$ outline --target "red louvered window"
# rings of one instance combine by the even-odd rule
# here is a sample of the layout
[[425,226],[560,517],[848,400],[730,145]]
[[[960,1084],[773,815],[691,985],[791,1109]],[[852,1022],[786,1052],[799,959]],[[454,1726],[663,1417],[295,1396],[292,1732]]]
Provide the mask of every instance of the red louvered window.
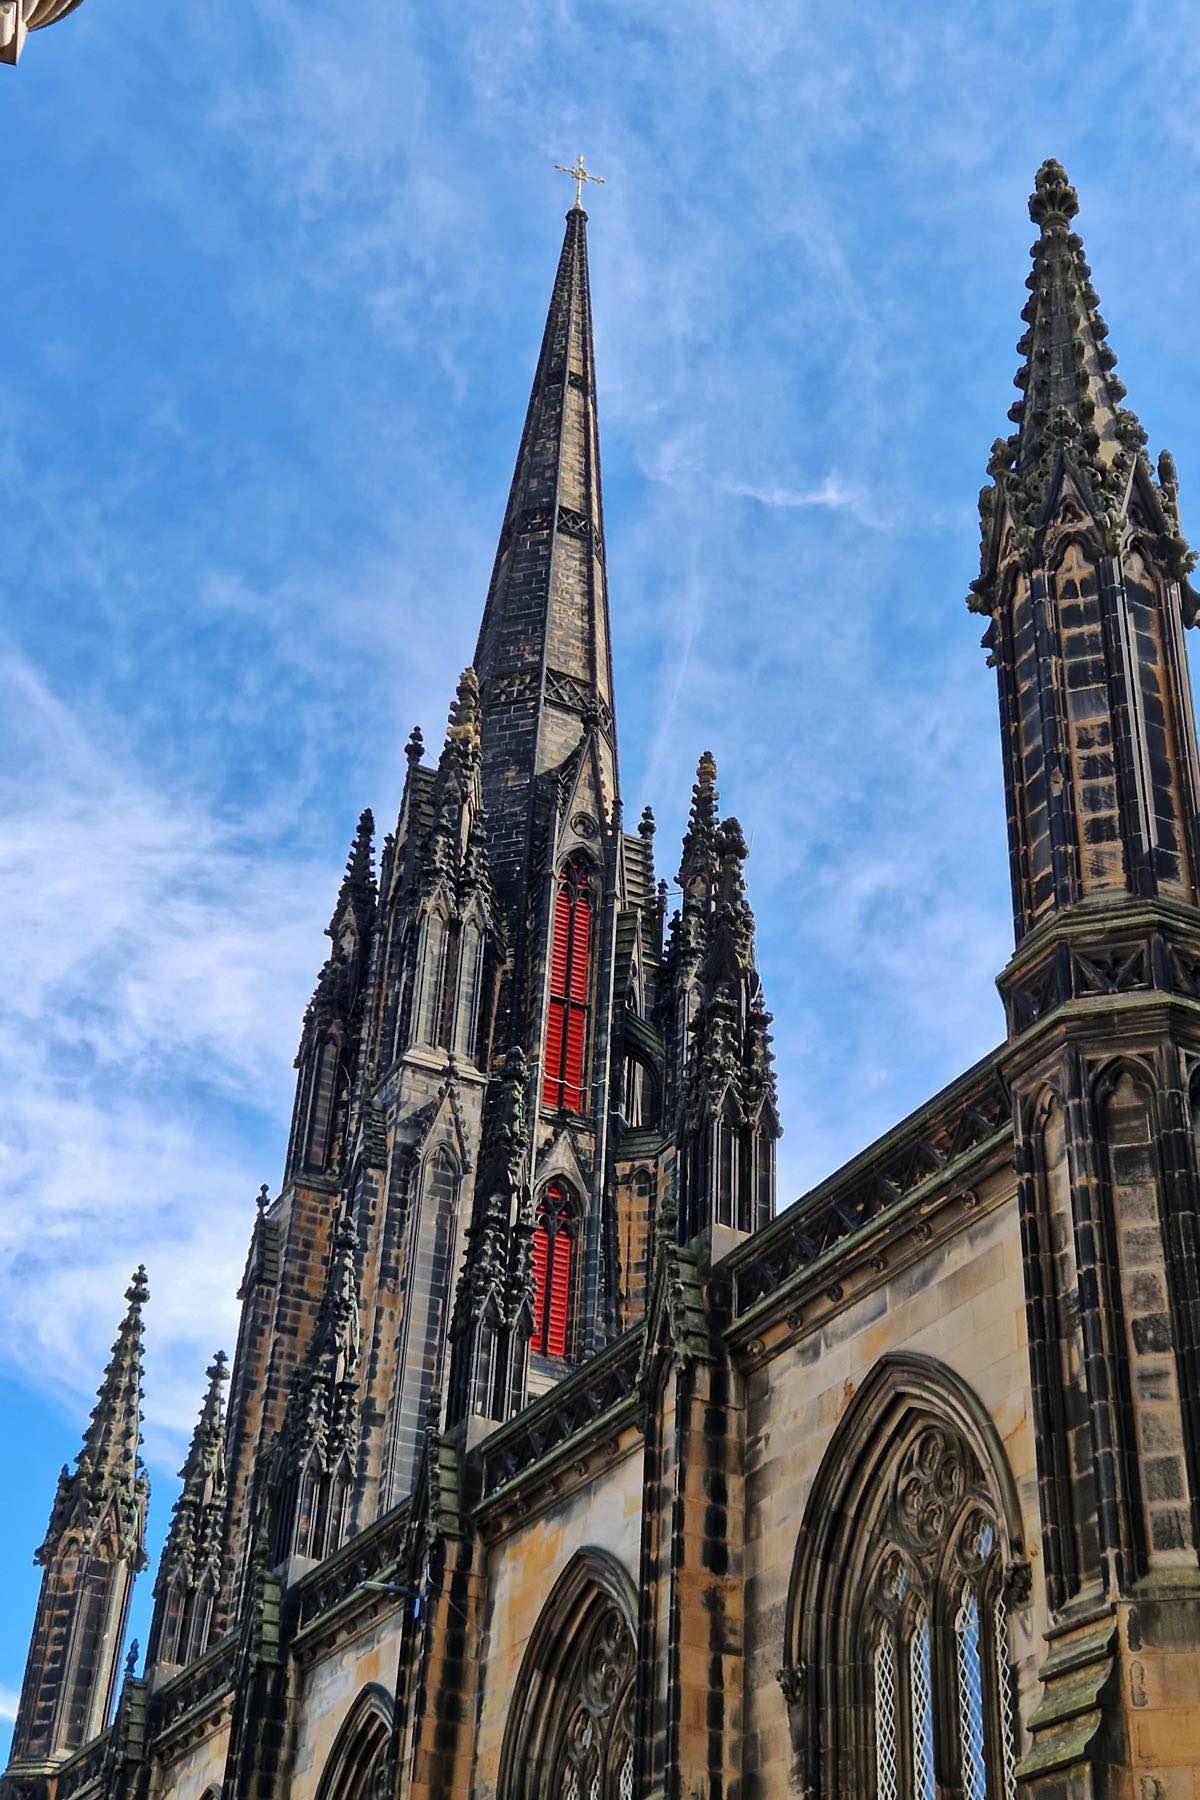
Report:
[[591,892],[586,869],[579,863],[566,865],[559,878],[555,896],[550,961],[550,994],[545,1047],[542,1100],[545,1106],[575,1112],[583,1111],[589,993],[592,910]]
[[544,1192],[538,1203],[532,1249],[535,1290],[532,1348],[543,1355],[566,1357],[569,1334],[574,1241],[574,1216],[567,1193],[560,1185],[552,1184]]

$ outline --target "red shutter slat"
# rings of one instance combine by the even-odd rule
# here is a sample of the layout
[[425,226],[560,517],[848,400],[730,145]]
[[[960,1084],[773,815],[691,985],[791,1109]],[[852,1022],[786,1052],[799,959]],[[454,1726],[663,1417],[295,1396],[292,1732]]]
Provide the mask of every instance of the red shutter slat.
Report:
[[560,1103],[563,1049],[565,1003],[560,999],[551,998],[547,1022],[544,1062],[543,1103],[556,1108]]
[[588,989],[590,933],[590,906],[586,888],[581,888],[576,898],[574,910],[574,929],[572,935],[570,963],[570,998],[579,1003],[587,1003]]
[[568,1232],[560,1230],[554,1238],[548,1309],[546,1339],[547,1350],[550,1355],[562,1356],[566,1355],[572,1252],[572,1240]]
[[551,950],[551,992],[562,997],[567,991],[568,955],[570,937],[571,901],[569,892],[565,884],[560,884],[556,895]]
[[546,1284],[549,1241],[544,1223],[539,1219],[532,1241],[532,1263],[535,1289],[534,1300],[534,1325],[532,1342],[535,1348],[542,1348],[546,1330]]
[[582,1111],[582,1084],[584,1053],[585,1015],[581,1009],[572,1007],[567,1014],[565,1054],[563,1068],[563,1093],[562,1104],[568,1111]]

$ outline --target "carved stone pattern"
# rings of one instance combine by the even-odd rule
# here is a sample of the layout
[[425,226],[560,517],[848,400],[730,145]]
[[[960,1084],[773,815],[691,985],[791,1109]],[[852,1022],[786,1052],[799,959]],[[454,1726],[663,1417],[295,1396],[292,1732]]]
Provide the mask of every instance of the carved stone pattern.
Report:
[[535,700],[537,692],[537,677],[535,671],[521,670],[493,676],[487,684],[487,704],[513,704]]
[[607,702],[587,684],[575,676],[547,667],[545,691],[547,702],[579,714],[597,713],[602,728],[607,732],[612,728],[612,711]]

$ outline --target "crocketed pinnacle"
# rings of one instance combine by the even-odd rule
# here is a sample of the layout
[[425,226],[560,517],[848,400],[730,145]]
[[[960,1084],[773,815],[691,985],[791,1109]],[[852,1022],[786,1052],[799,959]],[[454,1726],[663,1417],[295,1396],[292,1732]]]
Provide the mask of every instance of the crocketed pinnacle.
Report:
[[119,1329],[73,1473],[62,1470],[45,1541],[37,1554],[43,1564],[50,1559],[68,1524],[87,1534],[110,1517],[119,1542],[141,1568],[145,1560],[141,1540],[148,1483],[140,1459],[143,1309],[149,1293],[145,1268],[139,1265],[126,1292],[127,1309]]
[[373,863],[373,841],[375,822],[371,809],[366,807],[360,815],[348,858],[333,917],[335,922],[340,918],[347,903],[352,904],[357,916],[364,908],[368,911],[373,907],[376,895],[376,887]]
[[349,1209],[343,1208],[336,1226],[324,1293],[312,1346],[311,1358],[339,1380],[353,1371],[348,1365],[357,1360],[359,1313],[359,1291],[357,1273],[357,1235]]
[[215,1466],[223,1453],[224,1434],[223,1389],[228,1377],[228,1359],[224,1351],[218,1351],[207,1371],[208,1386],[186,1459],[179,1473],[184,1492],[202,1500]]
[[315,1448],[327,1469],[348,1449],[354,1434],[357,1379],[361,1345],[360,1294],[357,1272],[357,1234],[349,1209],[343,1208],[336,1224],[320,1310],[309,1352],[293,1374],[282,1436],[281,1455],[298,1470],[309,1451]]
[[[1115,373],[1116,362],[1080,238],[1071,228],[1079,202],[1062,165],[1051,158],[1040,167],[1028,208],[1039,234],[1031,249],[1030,297],[1021,313],[1027,328],[1017,347],[1024,360],[1014,380],[1023,395],[1009,411],[1017,431],[994,444],[988,470],[994,485],[984,489],[980,499],[984,571],[968,602],[976,610],[991,611],[989,560],[1005,502],[1019,555],[1028,555],[1065,469],[1105,536],[1110,551],[1116,551],[1131,471],[1139,459],[1148,484],[1152,478],[1142,449],[1147,438],[1135,414],[1123,405],[1126,389]],[[1178,534],[1178,518],[1170,516],[1172,497],[1160,495],[1170,530]],[[1174,556],[1183,572],[1187,546],[1178,538]]]
[[678,880],[686,894],[691,881],[699,874],[711,879],[715,872],[715,836],[718,815],[717,766],[712,752],[705,749],[699,760],[687,827],[683,838],[681,862]]
[[181,1491],[174,1508],[156,1586],[161,1587],[168,1576],[180,1569],[194,1582],[207,1564],[219,1559],[226,1486],[226,1437],[222,1390],[228,1378],[228,1359],[223,1351],[218,1351],[207,1371],[208,1386],[183,1466],[180,1471]]

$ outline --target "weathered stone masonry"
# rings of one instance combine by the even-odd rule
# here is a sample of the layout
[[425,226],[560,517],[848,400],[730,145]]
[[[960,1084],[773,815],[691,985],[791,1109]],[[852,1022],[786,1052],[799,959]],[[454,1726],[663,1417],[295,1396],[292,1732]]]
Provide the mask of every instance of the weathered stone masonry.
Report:
[[110,1721],[129,1587],[140,1561],[147,1484],[137,1458],[142,1280],[139,1274],[77,1467],[59,1483],[11,1766],[0,1787],[12,1800],[379,1800],[380,1795],[502,1800],[1194,1800],[1200,1792],[1200,772],[1182,631],[1197,611],[1171,458],[1151,467],[1116,373],[1062,168],[1041,168],[1013,435],[994,444],[981,504],[981,571],[969,593],[997,676],[1016,946],[999,980],[1007,1033],[998,1048],[786,1212],[774,1217],[775,1087],[738,821],[719,817],[714,759],[700,757],[669,924],[649,814],[627,835],[619,794],[586,232],[578,205],[568,221],[474,663],[461,679],[436,766],[414,732],[400,814],[375,863],[374,819],[363,814],[330,924],[331,951],[304,1022],[285,1182],[255,1219],[227,1414],[223,1358],[213,1364],[164,1558],[145,1673],[129,1665]]

